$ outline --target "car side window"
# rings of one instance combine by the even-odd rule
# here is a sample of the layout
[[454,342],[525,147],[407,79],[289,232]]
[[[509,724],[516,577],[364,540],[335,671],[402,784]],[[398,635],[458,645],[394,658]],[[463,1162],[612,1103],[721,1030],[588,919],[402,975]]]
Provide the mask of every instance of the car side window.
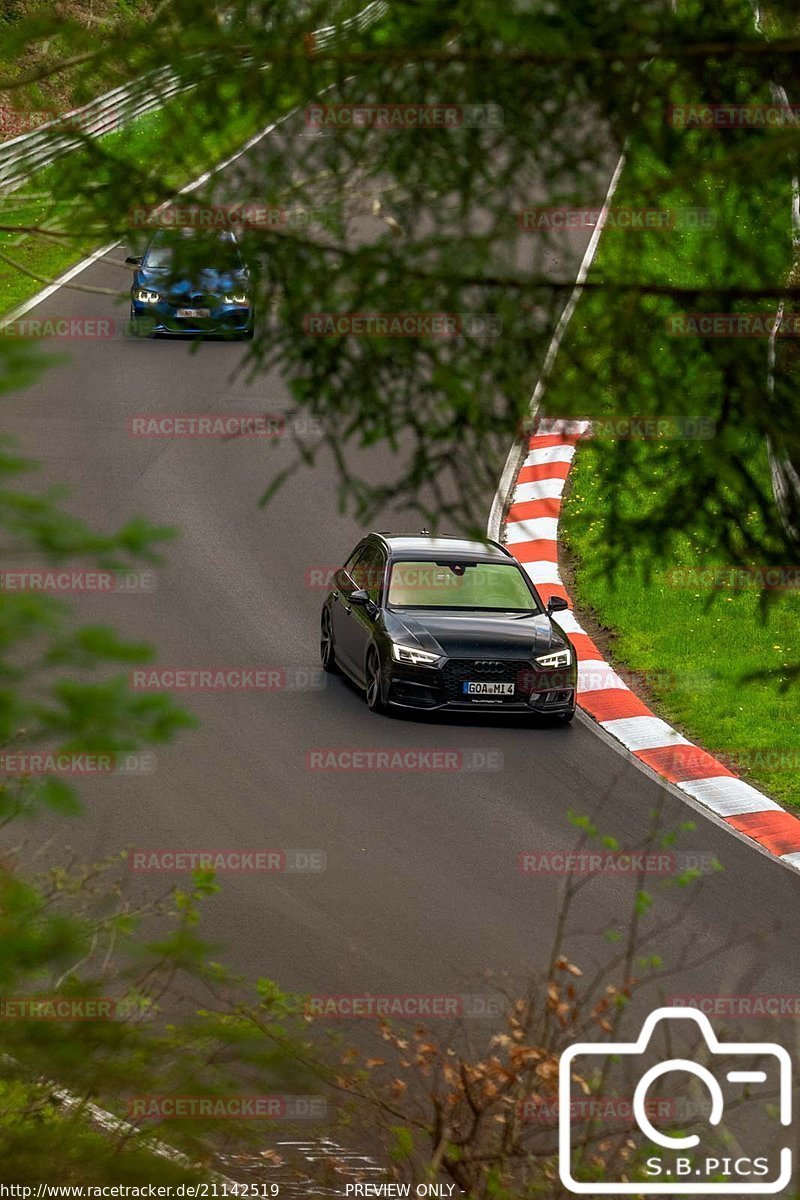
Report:
[[366,569],[366,581],[362,584],[373,603],[378,604],[386,571],[387,561],[383,552],[379,547],[375,547],[370,556]]
[[380,593],[386,566],[385,556],[379,546],[366,545],[355,552],[345,565],[345,570],[355,583],[356,588],[365,590],[373,602],[377,603]]
[[345,564],[344,569],[353,581],[357,589],[365,588],[365,583],[369,560],[372,554],[372,547],[368,545],[359,547]]

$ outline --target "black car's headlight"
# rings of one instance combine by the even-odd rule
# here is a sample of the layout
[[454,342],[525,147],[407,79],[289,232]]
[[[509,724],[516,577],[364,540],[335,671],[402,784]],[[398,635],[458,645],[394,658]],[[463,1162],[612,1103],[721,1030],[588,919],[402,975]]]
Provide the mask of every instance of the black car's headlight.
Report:
[[570,648],[566,648],[537,657],[535,659],[536,664],[542,667],[549,668],[555,668],[566,667],[570,665],[572,661],[572,652]]
[[141,303],[154,304],[159,302],[161,298],[160,294],[156,291],[146,288],[136,288],[134,295],[136,300]]
[[248,295],[243,292],[235,292],[224,295],[223,300],[224,304],[233,304],[246,306],[250,306],[250,300]]
[[393,657],[395,661],[409,665],[434,665],[443,657],[439,654],[419,649],[402,646],[393,643],[391,647]]

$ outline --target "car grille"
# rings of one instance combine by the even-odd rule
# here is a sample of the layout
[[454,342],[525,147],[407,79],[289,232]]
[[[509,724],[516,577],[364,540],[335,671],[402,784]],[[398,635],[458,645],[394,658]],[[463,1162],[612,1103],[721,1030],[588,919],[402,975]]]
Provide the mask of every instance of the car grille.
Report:
[[495,697],[506,703],[517,703],[530,695],[532,680],[532,668],[530,662],[523,660],[449,660],[443,668],[443,684],[447,700],[454,703],[470,699],[463,694],[462,683],[471,681],[490,680],[515,684],[515,694],[511,696]]
[[199,293],[188,294],[184,293],[170,293],[167,298],[169,304],[175,307],[200,308],[214,308],[218,306],[219,302],[219,297],[213,294]]

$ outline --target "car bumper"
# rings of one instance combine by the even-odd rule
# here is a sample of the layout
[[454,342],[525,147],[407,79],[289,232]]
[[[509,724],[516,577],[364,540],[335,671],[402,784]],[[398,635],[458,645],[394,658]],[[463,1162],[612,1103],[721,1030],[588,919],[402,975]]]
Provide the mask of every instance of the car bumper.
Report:
[[186,318],[177,316],[177,307],[165,304],[150,305],[132,301],[131,318],[137,331],[151,334],[231,337],[240,336],[253,330],[254,309],[237,306],[220,306],[212,310],[209,318]]
[[511,670],[506,680],[514,683],[514,694],[497,696],[469,696],[463,690],[463,681],[459,678],[465,671],[454,672],[447,664],[439,668],[412,668],[393,664],[387,680],[386,702],[394,707],[421,710],[553,716],[567,715],[575,710],[577,674],[574,666],[566,670],[547,672],[527,667],[526,677],[521,679]]
[[529,716],[554,717],[571,715],[575,710],[574,693],[564,693],[556,702],[491,704],[487,702],[462,703],[447,701],[439,703],[425,703],[390,698],[387,703],[393,708],[419,712],[451,712],[501,716]]

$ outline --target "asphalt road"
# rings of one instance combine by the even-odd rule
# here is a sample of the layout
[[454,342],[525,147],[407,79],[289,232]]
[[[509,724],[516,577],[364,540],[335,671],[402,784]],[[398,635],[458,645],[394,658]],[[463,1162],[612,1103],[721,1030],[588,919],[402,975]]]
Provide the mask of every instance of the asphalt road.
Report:
[[[707,880],[691,909],[657,946],[669,963],[688,953],[706,961],[681,968],[663,985],[668,993],[800,993],[798,875],[755,851],[626,758],[584,721],[559,730],[374,717],[350,685],[336,678],[320,688],[184,696],[182,701],[201,719],[200,729],[159,750],[155,773],[86,784],[87,818],[67,827],[49,818],[41,828],[91,858],[118,848],[293,848],[323,850],[328,869],[314,874],[229,873],[222,894],[208,904],[205,928],[236,967],[315,994],[487,992],[480,973],[487,968],[522,979],[547,961],[562,880],[557,876],[526,877],[517,869],[520,851],[566,851],[575,841],[567,811],[590,812],[605,797],[602,828],[631,848],[645,835],[653,808],[662,801],[668,824],[694,816],[698,826],[683,845],[721,859],[726,871]],[[337,511],[337,474],[327,457],[293,477],[264,511],[256,503],[266,483],[293,453],[286,442],[134,439],[126,431],[127,418],[143,413],[281,411],[289,403],[284,385],[273,373],[248,386],[231,376],[246,351],[242,345],[205,343],[193,354],[186,342],[118,340],[69,341],[70,359],[23,392],[4,398],[4,425],[42,465],[39,481],[69,484],[69,508],[99,528],[113,528],[135,514],[181,528],[151,594],[75,598],[79,618],[108,621],[127,635],[153,641],[163,666],[317,668],[321,590],[309,585],[309,573],[342,562],[363,531],[351,516]],[[322,748],[478,749],[500,753],[503,769],[488,771],[309,771],[307,753]],[[604,955],[598,929],[624,923],[631,882],[605,876],[593,883],[576,911],[572,956],[586,967]],[[104,297],[61,289],[35,310],[36,316],[123,316]],[[125,286],[120,249],[83,272],[78,282],[103,287]],[[377,479],[394,470],[388,451],[376,447],[360,463]],[[664,918],[674,917],[686,895],[673,889],[662,898]],[[170,877],[158,874],[144,884],[159,892]],[[571,263],[576,268],[583,247],[576,240]],[[726,948],[752,931],[755,940]]]

